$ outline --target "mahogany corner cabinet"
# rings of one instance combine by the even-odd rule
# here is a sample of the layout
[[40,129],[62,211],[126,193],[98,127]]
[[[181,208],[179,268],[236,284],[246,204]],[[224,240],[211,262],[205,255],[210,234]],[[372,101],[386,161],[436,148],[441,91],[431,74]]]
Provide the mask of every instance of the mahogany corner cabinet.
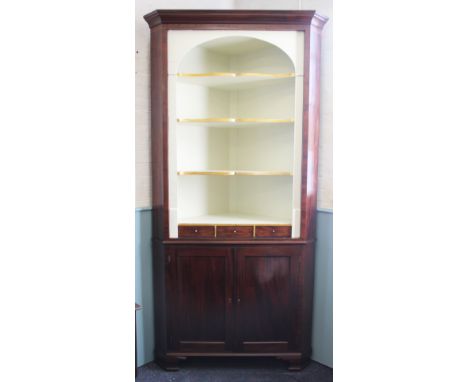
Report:
[[301,370],[311,359],[311,330],[318,159],[320,46],[321,31],[327,19],[312,11],[216,10],[157,10],[144,16],[151,30],[151,111],[153,242],[156,360],[166,370],[178,370],[179,361],[191,356],[230,357],[274,357],[287,361],[291,370]]

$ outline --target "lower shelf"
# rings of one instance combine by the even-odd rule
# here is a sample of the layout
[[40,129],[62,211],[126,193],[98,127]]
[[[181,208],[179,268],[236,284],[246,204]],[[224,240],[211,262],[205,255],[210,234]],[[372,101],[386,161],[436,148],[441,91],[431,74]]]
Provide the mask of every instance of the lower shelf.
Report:
[[291,220],[265,216],[241,214],[226,213],[224,214],[212,214],[193,217],[185,218],[180,218],[178,222],[179,225],[227,225],[225,224],[234,225],[291,225]]

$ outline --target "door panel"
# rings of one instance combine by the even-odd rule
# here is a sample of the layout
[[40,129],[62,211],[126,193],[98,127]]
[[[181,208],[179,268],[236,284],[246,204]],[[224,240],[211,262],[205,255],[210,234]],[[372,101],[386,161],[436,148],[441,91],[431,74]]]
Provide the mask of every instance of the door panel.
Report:
[[188,352],[201,352],[206,351],[210,352],[225,351],[230,349],[232,329],[232,303],[233,281],[232,255],[230,248],[178,248],[174,250],[175,254],[172,265],[175,276],[173,282],[175,287],[172,296],[173,301],[168,302],[173,305],[172,317],[178,325],[171,325],[174,329],[170,335],[172,340],[170,342],[176,350]]
[[301,251],[289,246],[264,246],[260,247],[245,247],[237,249],[236,256],[238,262],[237,275],[237,315],[236,330],[239,350],[247,352],[284,352],[292,349],[294,341],[293,317],[298,313],[297,299],[298,286],[298,268]]

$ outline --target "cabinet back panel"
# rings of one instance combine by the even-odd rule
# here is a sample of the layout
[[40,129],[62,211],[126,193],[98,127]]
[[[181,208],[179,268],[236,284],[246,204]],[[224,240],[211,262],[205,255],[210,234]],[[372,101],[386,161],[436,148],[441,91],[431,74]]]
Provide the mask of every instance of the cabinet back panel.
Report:
[[291,220],[292,210],[292,177],[286,176],[238,176],[230,182],[231,192],[229,201],[230,203],[230,210],[243,214],[250,214],[273,217],[282,219]]
[[229,129],[207,127],[203,126],[180,126],[177,130],[177,162],[179,171],[202,170],[227,170],[230,166],[229,156],[230,148],[230,140]]
[[258,86],[245,89],[232,89],[228,90],[205,86],[201,84],[192,84],[181,81],[177,81],[176,90],[176,112],[177,118],[257,118],[284,119],[294,119],[295,115],[295,93],[294,88],[295,82],[293,77],[287,80],[281,80],[266,82],[266,84],[258,83]]
[[293,171],[293,130],[292,126],[285,126],[283,127],[270,127],[266,128],[258,127],[254,128],[236,129],[230,144],[231,153],[230,158],[231,163],[238,169],[243,170],[284,171]]
[[287,81],[286,80],[271,83],[266,86],[259,86],[244,90],[237,91],[236,100],[237,115],[241,117],[273,118],[284,119],[294,119],[294,102],[295,98],[294,89],[295,82],[293,77]]
[[224,128],[197,126],[180,126],[177,130],[177,163],[179,171],[202,170],[249,170],[272,171],[293,171],[293,130],[292,126],[270,127]]
[[176,114],[178,118],[224,118],[230,116],[230,106],[229,91],[203,86],[196,84],[189,84],[178,81],[176,87]]
[[229,182],[231,177],[225,176],[199,176],[178,176],[178,207],[177,214],[178,218],[193,217],[210,214],[215,214],[224,213],[228,210],[229,198]]
[[197,175],[193,176],[178,176],[178,207],[177,214],[178,220],[205,215],[228,214],[253,215],[275,218],[291,222],[292,208],[292,178],[287,176],[212,176]]

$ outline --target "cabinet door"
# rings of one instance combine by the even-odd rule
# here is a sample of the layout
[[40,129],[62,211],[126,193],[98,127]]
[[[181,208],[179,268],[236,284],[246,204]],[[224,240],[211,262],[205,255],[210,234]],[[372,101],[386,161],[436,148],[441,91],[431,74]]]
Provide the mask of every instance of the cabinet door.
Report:
[[183,352],[222,352],[231,348],[233,275],[231,248],[217,247],[193,247],[191,248],[173,248],[169,253],[170,258],[168,277],[168,299],[169,315],[168,319],[169,337],[169,345],[172,350]]
[[294,350],[296,346],[296,338],[295,331],[298,325],[297,319],[299,315],[298,292],[299,261],[301,256],[301,249],[290,246],[257,246],[239,248],[236,253],[237,263],[237,313],[236,326],[237,348],[243,352],[268,353],[282,352]]

